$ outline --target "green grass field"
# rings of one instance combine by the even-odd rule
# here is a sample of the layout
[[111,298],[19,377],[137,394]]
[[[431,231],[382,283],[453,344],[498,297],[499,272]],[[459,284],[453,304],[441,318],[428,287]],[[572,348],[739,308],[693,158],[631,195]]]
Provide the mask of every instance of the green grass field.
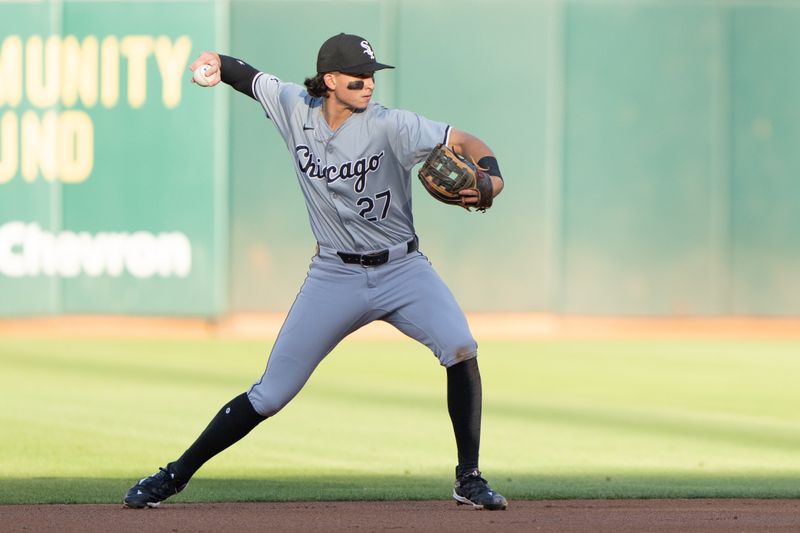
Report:
[[[673,497],[800,497],[800,342],[784,341],[539,341],[482,343],[480,359],[484,385],[484,411],[481,465],[487,479],[510,499]],[[264,369],[270,343],[247,341],[1,339],[0,349],[0,503],[119,502],[130,484],[178,456],[203,428],[224,402],[245,390]],[[445,402],[445,372],[426,349],[410,341],[345,341],[324,361],[300,395],[274,418],[266,421],[245,439],[208,463],[175,501],[335,500],[350,499],[448,499],[456,453]]]

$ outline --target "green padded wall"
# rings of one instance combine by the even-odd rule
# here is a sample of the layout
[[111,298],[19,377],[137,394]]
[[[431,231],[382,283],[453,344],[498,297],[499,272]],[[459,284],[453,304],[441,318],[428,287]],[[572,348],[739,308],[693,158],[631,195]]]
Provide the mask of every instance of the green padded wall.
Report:
[[[505,192],[486,215],[439,205],[414,182],[415,220],[423,249],[467,311],[522,311],[635,316],[800,315],[800,221],[799,198],[800,76],[794,66],[800,47],[800,4],[780,0],[698,1],[598,0],[457,0],[237,1],[143,2],[66,0],[47,2],[0,2],[0,314],[117,313],[218,316],[227,312],[286,311],[302,282],[315,245],[288,152],[256,102],[225,87],[207,91],[190,85],[185,71],[177,101],[167,103],[155,49],[148,49],[144,68],[131,74],[134,85],[147,93],[141,102],[128,90],[130,58],[120,55],[117,100],[110,105],[67,96],[52,104],[28,86],[15,101],[16,45],[29,49],[53,35],[77,40],[144,36],[151,44],[189,39],[191,58],[205,49],[227,52],[286,80],[299,82],[312,73],[319,44],[341,30],[370,38],[380,59],[398,67],[378,74],[375,99],[388,106],[410,109],[480,136],[495,150],[507,180]],[[60,177],[24,175],[25,122],[43,128],[47,118],[88,120],[93,129],[91,171],[78,179],[59,166]],[[149,262],[154,236],[179,233],[191,246],[191,269],[162,275]],[[63,240],[58,273],[31,270],[21,238],[25,234]],[[121,235],[140,246],[128,251],[123,271],[109,263],[98,272],[95,246],[101,234]]]

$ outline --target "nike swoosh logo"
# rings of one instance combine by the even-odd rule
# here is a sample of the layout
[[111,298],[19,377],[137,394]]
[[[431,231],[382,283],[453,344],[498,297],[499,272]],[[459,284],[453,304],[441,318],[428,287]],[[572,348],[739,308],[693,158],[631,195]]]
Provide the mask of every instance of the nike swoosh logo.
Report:
[[314,127],[305,126],[304,124],[303,129],[303,131],[312,130],[314,130]]

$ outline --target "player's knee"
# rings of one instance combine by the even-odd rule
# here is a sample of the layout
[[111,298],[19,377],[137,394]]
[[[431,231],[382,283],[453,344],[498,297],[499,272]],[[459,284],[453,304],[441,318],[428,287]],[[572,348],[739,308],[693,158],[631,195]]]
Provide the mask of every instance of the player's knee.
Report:
[[439,357],[441,363],[444,367],[448,368],[461,362],[477,357],[477,343],[473,340],[456,344],[441,353]]
[[248,397],[256,412],[262,416],[267,417],[271,417],[277,413],[288,403],[287,399],[278,396],[274,394],[270,394],[261,387],[254,386],[248,393]]

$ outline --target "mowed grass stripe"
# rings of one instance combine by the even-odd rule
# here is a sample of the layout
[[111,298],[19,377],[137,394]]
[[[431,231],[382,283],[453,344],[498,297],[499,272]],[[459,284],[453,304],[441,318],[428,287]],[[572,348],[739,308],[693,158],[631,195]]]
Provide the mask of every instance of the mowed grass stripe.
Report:
[[[582,341],[483,342],[480,347],[484,389],[482,467],[492,483],[511,498],[646,497],[796,497],[800,483],[800,416],[796,409],[800,395],[794,383],[800,369],[800,342],[782,341]],[[0,341],[0,503],[117,502],[129,484],[179,455],[225,401],[245,390],[263,372],[270,343],[225,340],[5,339]],[[425,499],[449,496],[455,450],[446,410],[446,374],[428,350],[412,341],[344,342],[322,363],[305,388],[287,408],[203,468],[180,501],[224,501],[350,499]]]

